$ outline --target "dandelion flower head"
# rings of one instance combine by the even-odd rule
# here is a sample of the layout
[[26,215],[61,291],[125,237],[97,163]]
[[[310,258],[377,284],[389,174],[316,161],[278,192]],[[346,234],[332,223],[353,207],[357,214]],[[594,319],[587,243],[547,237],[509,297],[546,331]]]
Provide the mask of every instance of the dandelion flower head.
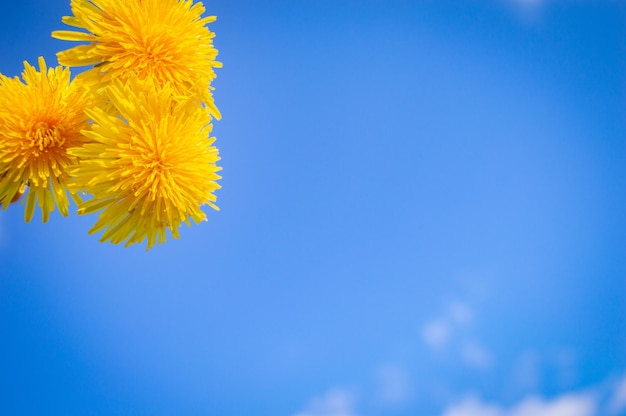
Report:
[[184,222],[189,225],[191,220],[197,223],[207,218],[201,207],[206,204],[216,209],[214,191],[219,189],[216,163],[219,159],[217,149],[213,146],[214,138],[209,137],[211,116],[192,100],[176,100],[170,83],[162,87],[151,81],[142,81],[130,78],[125,84],[116,80],[105,88],[106,96],[117,110],[118,116],[100,107],[86,111],[93,121],[93,127],[85,133],[90,142],[73,152],[82,161],[73,171],[77,179],[76,186],[94,196],[79,205],[79,215],[100,212],[98,220],[89,233],[104,231],[100,240],[117,244],[126,241],[126,246],[147,240],[147,250],[157,242],[164,243],[168,229],[174,238],[179,238],[178,228]]
[[[39,71],[28,63],[24,62],[23,82],[18,78],[9,78],[0,74],[0,202],[5,210],[12,201],[17,200],[22,193],[26,193],[25,221],[31,221],[37,204],[41,209],[43,222],[47,221],[51,212],[57,207],[62,215],[67,216],[69,204],[67,184],[71,181],[68,169],[77,163],[77,157],[69,153],[70,149],[80,147],[85,139],[81,132],[90,126],[85,111],[90,101],[87,92],[76,82],[70,82],[70,69],[59,67],[48,69],[44,59],[39,57]],[[69,194],[76,199],[75,191]]]
[[80,75],[96,86],[105,86],[114,79],[125,80],[135,76],[142,80],[151,78],[162,86],[169,82],[175,95],[193,97],[203,102],[213,117],[221,118],[213,101],[210,84],[215,77],[214,68],[222,66],[216,61],[217,51],[212,44],[214,35],[206,25],[216,20],[215,16],[201,17],[206,10],[201,2],[193,4],[193,0],[71,0],[72,16],[63,17],[63,22],[70,26],[86,30],[88,32],[66,31],[54,31],[53,37],[65,40],[90,42],[58,53],[59,63],[72,67],[94,65],[91,69]]

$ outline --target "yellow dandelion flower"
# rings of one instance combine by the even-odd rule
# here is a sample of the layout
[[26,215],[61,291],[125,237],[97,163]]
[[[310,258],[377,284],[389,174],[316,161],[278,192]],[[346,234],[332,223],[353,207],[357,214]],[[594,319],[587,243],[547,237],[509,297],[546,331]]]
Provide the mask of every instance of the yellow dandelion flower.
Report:
[[[39,57],[39,72],[25,61],[22,76],[24,83],[17,77],[12,79],[0,74],[0,202],[5,209],[23,193],[27,193],[26,198],[25,221],[31,221],[37,204],[42,211],[43,222],[46,222],[56,205],[63,216],[67,216],[69,204],[67,186],[70,180],[68,169],[77,163],[77,157],[69,154],[68,150],[81,146],[86,139],[80,132],[90,126],[85,111],[89,103],[87,92],[75,82],[70,82],[70,69],[59,67],[48,69],[44,59]],[[76,194],[70,190],[70,195],[76,199]]]
[[81,162],[73,171],[77,179],[76,186],[94,196],[79,205],[79,215],[101,211],[97,222],[91,230],[91,234],[104,230],[101,241],[109,241],[116,244],[126,241],[126,246],[147,240],[147,250],[157,243],[165,243],[167,228],[175,239],[179,237],[178,229],[182,222],[190,224],[190,219],[197,223],[207,218],[201,207],[206,204],[216,209],[214,191],[220,188],[216,181],[221,177],[217,173],[218,150],[212,145],[215,139],[209,136],[212,127],[210,115],[192,100],[177,101],[170,85],[156,86],[154,82],[129,79],[124,85],[121,81],[114,81],[104,90],[119,116],[99,107],[86,111],[93,121],[92,128],[84,132],[90,141],[82,147],[73,150],[74,155],[81,158]]
[[87,32],[65,31],[54,31],[51,36],[64,40],[90,42],[58,53],[59,64],[73,66],[96,65],[81,75],[92,85],[104,87],[114,79],[124,81],[132,77],[141,79],[152,78],[161,86],[170,83],[176,95],[192,97],[203,101],[212,116],[219,119],[220,115],[213,101],[210,84],[215,77],[214,68],[221,67],[221,63],[215,61],[218,52],[213,45],[213,34],[206,25],[216,20],[215,16],[202,18],[205,8],[201,2],[195,3],[191,0],[71,0],[72,16],[63,17],[63,22],[67,25],[87,30]]

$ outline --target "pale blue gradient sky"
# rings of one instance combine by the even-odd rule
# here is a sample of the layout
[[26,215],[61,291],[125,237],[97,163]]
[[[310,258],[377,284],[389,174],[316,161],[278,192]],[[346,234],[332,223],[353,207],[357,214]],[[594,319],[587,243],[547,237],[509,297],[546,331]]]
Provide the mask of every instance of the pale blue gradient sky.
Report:
[[[218,199],[221,212],[208,212],[209,222],[181,230],[182,238],[149,251],[101,244],[87,233],[93,218],[53,215],[49,223],[23,223],[23,206],[0,211],[0,414],[189,415],[319,416],[448,415],[457,406],[458,416],[470,416],[469,408],[493,405],[497,415],[511,415],[534,394],[545,398],[545,403],[571,397],[577,413],[553,410],[547,416],[610,415],[611,406],[619,411],[618,387],[626,372],[626,5],[612,0],[521,2],[506,1],[310,0],[236,1],[206,1],[208,12],[219,17],[213,28],[224,67],[217,72],[215,99],[224,117],[214,127],[224,169]],[[24,58],[34,63],[39,55],[54,63],[55,52],[71,45],[51,38],[50,31],[64,28],[59,19],[69,12],[69,2],[44,0],[8,4],[0,18],[0,73],[18,75]]]

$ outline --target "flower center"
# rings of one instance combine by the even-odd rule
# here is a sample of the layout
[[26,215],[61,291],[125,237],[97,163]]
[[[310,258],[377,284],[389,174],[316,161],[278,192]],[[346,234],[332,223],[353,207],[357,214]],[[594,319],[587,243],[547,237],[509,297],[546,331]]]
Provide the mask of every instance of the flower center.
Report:
[[129,70],[142,79],[149,77],[155,79],[160,83],[167,81],[173,82],[178,80],[173,79],[172,72],[181,65],[180,59],[179,46],[180,40],[175,37],[171,34],[171,27],[166,24],[155,24],[146,32],[147,29],[143,28],[130,40],[120,45],[124,53],[115,65],[121,66],[123,71]]
[[65,139],[61,134],[57,126],[51,126],[45,122],[41,121],[34,124],[34,125],[27,134],[27,138],[32,149],[37,153],[41,153],[48,149],[53,148],[62,147],[65,143]]
[[162,75],[161,73],[169,67],[172,63],[173,46],[171,40],[164,36],[158,37],[149,37],[139,44],[137,50],[137,57],[138,57],[136,70],[141,74],[145,76],[156,73]]

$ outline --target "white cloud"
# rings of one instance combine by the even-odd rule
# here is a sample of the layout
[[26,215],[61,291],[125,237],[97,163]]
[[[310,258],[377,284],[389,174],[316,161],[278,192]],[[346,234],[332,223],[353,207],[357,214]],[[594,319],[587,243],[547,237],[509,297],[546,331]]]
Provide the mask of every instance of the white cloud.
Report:
[[563,395],[551,401],[546,401],[540,398],[534,397],[526,399],[508,413],[507,416],[592,416],[597,414],[597,405],[595,396],[586,393],[576,394],[572,393]]
[[395,406],[404,404],[411,398],[412,392],[412,385],[410,375],[404,368],[396,365],[386,365],[378,369],[377,378],[378,385],[377,390],[379,400],[385,405],[390,406]]
[[621,380],[619,380],[613,391],[608,405],[609,411],[613,414],[619,414],[626,411],[626,375],[624,375]]
[[454,301],[449,303],[441,316],[426,323],[421,330],[421,336],[424,343],[433,350],[442,351],[450,344],[454,347],[448,350],[464,363],[470,367],[483,370],[490,368],[494,361],[491,352],[487,350],[484,346],[472,339],[472,326],[470,325],[474,320],[474,313],[471,307],[465,303],[458,301]]
[[448,323],[442,320],[434,320],[423,326],[421,333],[423,341],[430,347],[434,349],[442,349],[447,344],[451,334],[451,329]]
[[324,396],[313,399],[309,404],[304,411],[295,414],[294,416],[358,416],[354,409],[355,401],[354,394],[348,390],[339,388],[335,388],[327,392]]
[[459,403],[451,406],[443,412],[443,416],[596,416],[598,406],[596,396],[586,393],[571,393],[563,395],[551,400],[547,400],[537,397],[529,397],[514,405],[507,409],[497,405],[486,403],[474,397],[467,398]]
[[502,410],[496,406],[483,403],[478,399],[474,397],[470,397],[457,404],[451,406],[443,412],[443,416],[503,416],[504,414]]

